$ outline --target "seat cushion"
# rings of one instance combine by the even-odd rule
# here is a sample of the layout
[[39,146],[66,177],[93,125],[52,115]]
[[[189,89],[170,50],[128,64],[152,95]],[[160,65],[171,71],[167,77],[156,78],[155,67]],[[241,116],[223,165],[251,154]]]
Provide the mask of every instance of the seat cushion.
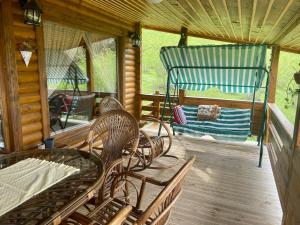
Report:
[[177,105],[179,106],[175,106],[173,111],[174,119],[175,123],[183,125],[187,123],[187,120],[184,112],[181,106]]
[[186,133],[198,136],[209,135],[218,140],[239,141],[246,141],[248,137],[251,133],[251,110],[247,109],[221,108],[221,113],[219,117],[215,120],[198,120],[197,116],[198,110],[198,106],[192,106],[184,105],[182,108],[186,116],[187,122],[186,124],[181,124],[173,123],[172,126],[174,131],[180,133]]

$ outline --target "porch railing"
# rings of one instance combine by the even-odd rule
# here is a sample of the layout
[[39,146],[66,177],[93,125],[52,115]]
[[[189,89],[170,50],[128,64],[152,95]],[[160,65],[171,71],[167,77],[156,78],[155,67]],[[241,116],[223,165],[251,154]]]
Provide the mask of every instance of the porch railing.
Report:
[[292,160],[292,153],[293,133],[294,127],[275,104],[269,104],[269,117],[268,124],[267,147],[276,183],[279,195],[280,200],[283,208],[284,208],[284,201],[289,179],[289,167]]
[[[177,99],[172,98],[171,100],[174,104],[187,105],[218,105],[221,107],[233,108],[246,109],[251,109],[252,105],[252,101],[236,100],[229,100],[208,98],[200,97],[196,97],[186,96],[186,92],[184,90],[180,90],[179,95]],[[162,113],[165,96],[156,91],[155,94],[141,94],[140,98],[142,102],[141,101],[141,106],[142,104],[140,115],[144,116],[145,115],[150,115],[155,117],[159,119]],[[263,103],[256,101],[254,111],[253,130],[253,134],[258,136],[260,128],[263,112]],[[166,112],[167,117],[171,114],[168,106]]]

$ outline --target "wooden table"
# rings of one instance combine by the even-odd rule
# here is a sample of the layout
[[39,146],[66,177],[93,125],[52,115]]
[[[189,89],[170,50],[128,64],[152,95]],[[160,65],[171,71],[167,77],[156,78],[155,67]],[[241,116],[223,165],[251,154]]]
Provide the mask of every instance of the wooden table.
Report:
[[102,185],[104,174],[103,162],[97,157],[86,152],[73,150],[53,149],[55,150],[37,150],[14,153],[0,156],[0,169],[2,169],[27,158],[36,158],[61,163],[81,169],[80,172],[70,176],[27,201],[0,217],[0,225],[25,225],[50,224],[57,225],[65,218],[90,199],[96,194]]

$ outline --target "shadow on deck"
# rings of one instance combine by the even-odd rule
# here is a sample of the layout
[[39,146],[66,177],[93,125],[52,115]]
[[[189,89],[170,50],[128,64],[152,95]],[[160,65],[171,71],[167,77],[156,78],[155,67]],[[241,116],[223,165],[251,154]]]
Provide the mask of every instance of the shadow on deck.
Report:
[[[171,216],[169,225],[231,225],[251,224],[266,225],[281,225],[282,212],[266,148],[262,168],[257,168],[258,160],[259,150],[255,142],[237,143],[220,142],[177,135],[174,138],[174,143],[170,153],[178,156],[182,159],[187,159],[194,155],[197,157],[192,170],[190,172],[185,182],[183,193],[176,204]],[[157,178],[166,178],[178,168],[173,168],[166,170],[150,170],[146,173]]]

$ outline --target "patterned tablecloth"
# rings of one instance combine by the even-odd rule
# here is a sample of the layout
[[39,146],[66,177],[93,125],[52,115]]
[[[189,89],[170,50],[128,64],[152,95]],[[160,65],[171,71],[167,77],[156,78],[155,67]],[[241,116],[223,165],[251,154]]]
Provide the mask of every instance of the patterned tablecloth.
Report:
[[37,159],[32,158],[28,158],[19,162],[0,171],[0,216],[11,210],[21,204],[27,200],[43,191],[67,177],[79,171],[77,168],[58,163]]

